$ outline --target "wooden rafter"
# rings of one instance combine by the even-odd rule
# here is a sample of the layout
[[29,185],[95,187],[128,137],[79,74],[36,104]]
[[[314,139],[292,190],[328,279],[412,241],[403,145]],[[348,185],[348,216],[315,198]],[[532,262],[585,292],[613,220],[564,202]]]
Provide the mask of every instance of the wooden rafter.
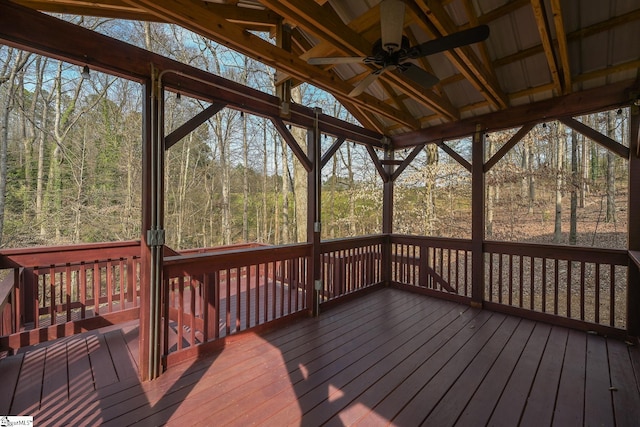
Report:
[[558,94],[564,93],[564,83],[561,79],[559,62],[554,49],[550,24],[548,20],[545,6],[543,0],[531,0],[531,4],[538,29],[542,45],[547,61],[547,62],[555,88]]
[[[347,55],[366,56],[371,53],[371,44],[359,34],[346,25],[342,21],[328,4],[322,7],[314,3],[303,0],[260,0],[262,4],[282,15],[284,19],[291,21],[317,36],[326,40],[338,50]],[[415,100],[440,114],[449,120],[458,119],[459,115],[455,108],[445,100],[431,91],[425,91],[418,87],[412,82],[394,72],[388,72],[380,76],[380,81],[386,81],[397,87],[402,91],[410,94]]]
[[[343,82],[337,80],[335,76],[319,68],[308,64],[292,54],[246,31],[241,27],[228,21],[215,13],[210,8],[210,4],[195,0],[186,0],[180,3],[167,0],[156,1],[150,0],[124,0],[129,4],[141,7],[158,17],[170,22],[173,22],[204,36],[230,47],[239,52],[262,62],[274,68],[279,69],[295,78],[311,82],[322,89],[340,96],[346,97],[353,87]],[[364,94],[353,101],[364,109],[379,114],[413,129],[419,128],[419,122],[414,118],[405,114],[370,95]]]
[[92,1],[62,0],[14,0],[15,3],[37,10],[45,12],[82,15],[99,17],[149,21],[162,21],[161,19],[135,6],[130,5],[121,0],[107,0],[98,2]]
[[558,46],[559,65],[560,65],[563,84],[563,94],[569,93],[572,89],[571,73],[570,68],[569,55],[567,43],[567,37],[563,20],[560,0],[551,0],[551,7],[554,20],[554,24],[556,32],[556,38]]
[[[468,45],[444,53],[456,67],[486,99],[499,109],[505,109],[508,105],[508,100],[500,88],[496,78],[486,68],[474,52]],[[441,37],[452,33],[458,30],[450,17],[439,2],[428,2],[424,0],[415,0],[415,7],[408,8],[415,14],[418,23],[423,29],[434,37]]]

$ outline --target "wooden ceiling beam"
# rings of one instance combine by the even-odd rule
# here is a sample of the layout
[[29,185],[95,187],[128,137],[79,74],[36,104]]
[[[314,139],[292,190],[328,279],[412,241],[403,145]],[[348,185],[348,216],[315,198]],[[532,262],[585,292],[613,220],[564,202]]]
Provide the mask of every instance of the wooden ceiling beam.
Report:
[[62,0],[12,0],[13,2],[32,9],[44,12],[77,15],[134,20],[141,21],[164,22],[157,17],[140,8],[127,4],[120,0],[107,0],[98,2],[90,1]]
[[465,137],[473,134],[479,128],[484,131],[493,131],[518,127],[531,123],[537,123],[561,117],[576,116],[624,106],[630,103],[629,95],[634,91],[638,91],[638,81],[631,80],[573,93],[530,104],[525,104],[508,109],[466,119],[453,123],[448,123],[392,137],[392,146],[396,149],[401,149],[423,143]]
[[[229,22],[212,11],[210,4],[195,0],[185,0],[181,2],[176,2],[168,0],[126,0],[127,3],[143,8],[163,19],[175,23],[224,45],[274,68],[282,71],[297,79],[309,82],[324,90],[339,96],[348,97],[348,93],[352,90],[351,86],[338,79],[333,75],[301,60],[295,55],[284,50],[246,31],[238,25]],[[403,124],[411,129],[419,129],[419,123],[414,117],[408,116],[370,95],[364,94],[353,101],[365,109]]]
[[563,82],[563,95],[572,91],[572,83],[568,48],[567,43],[567,37],[562,14],[560,0],[551,0],[551,7],[554,20],[554,24],[556,32],[556,37],[558,48],[559,62],[561,74]]
[[[371,54],[371,44],[359,34],[346,25],[342,21],[328,4],[323,7],[305,0],[259,0],[262,4],[278,13],[284,18],[292,21],[306,30],[327,41],[347,55],[360,56],[367,56]],[[414,82],[408,80],[394,72],[388,72],[381,75],[379,80],[386,81],[397,87],[402,91],[410,94],[415,100],[442,115],[449,120],[459,119],[459,114],[455,108],[445,100],[431,91],[427,91],[417,87]]]
[[[128,79],[144,82],[149,80],[152,64],[159,70],[174,70],[163,76],[163,84],[169,90],[177,91],[189,96],[211,102],[223,102],[236,109],[260,116],[273,117],[279,114],[279,100],[274,96],[179,62],[59,19],[7,1],[0,1],[0,43],[78,65],[88,65],[93,69]],[[324,133],[383,148],[382,134],[321,113],[320,129]],[[291,123],[308,128],[314,126],[315,112],[310,108],[295,104],[291,106]]]
[[[502,91],[494,75],[490,74],[470,46],[464,46],[444,53],[454,65],[481,94],[498,109],[505,109],[508,105],[508,99]],[[444,36],[459,31],[442,5],[438,1],[428,2],[424,0],[415,0],[410,4],[417,7],[408,8],[415,14],[418,24],[435,38]]]
[[[631,22],[640,19],[640,9],[628,13],[587,27],[567,34],[567,40],[570,41],[591,36],[611,29],[626,22]],[[527,58],[540,53],[544,51],[542,44],[540,44],[500,58],[496,58],[493,62],[494,67],[501,67]]]
[[500,18],[508,15],[521,8],[530,6],[530,0],[514,0],[506,3],[504,5],[483,14],[478,17],[478,24],[488,24]]
[[561,78],[559,70],[559,63],[554,48],[551,33],[550,23],[547,18],[546,9],[544,4],[544,0],[531,0],[531,4],[538,29],[543,49],[547,60],[547,64],[556,90],[558,95],[564,93],[564,83]]

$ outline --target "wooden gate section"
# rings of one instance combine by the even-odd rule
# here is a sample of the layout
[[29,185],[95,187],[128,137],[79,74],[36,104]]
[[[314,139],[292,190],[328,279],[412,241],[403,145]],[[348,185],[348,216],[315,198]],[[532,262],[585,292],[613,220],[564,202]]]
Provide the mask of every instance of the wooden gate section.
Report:
[[394,286],[400,287],[430,295],[467,303],[471,300],[471,284],[472,280],[471,267],[472,263],[471,250],[471,241],[454,239],[432,238],[413,236],[392,235],[390,240],[391,248],[391,281]]
[[348,238],[321,242],[321,273],[322,289],[319,294],[320,304],[324,305],[346,296],[382,283],[383,271],[383,246],[387,239],[382,235]]
[[308,312],[306,295],[309,291],[308,274],[312,247],[309,243],[274,247],[262,247],[222,252],[205,253],[170,257],[164,259],[164,297],[166,302],[163,325],[163,350],[166,364],[170,365],[191,357],[209,348],[216,348],[231,336],[250,329],[255,330],[286,321]]

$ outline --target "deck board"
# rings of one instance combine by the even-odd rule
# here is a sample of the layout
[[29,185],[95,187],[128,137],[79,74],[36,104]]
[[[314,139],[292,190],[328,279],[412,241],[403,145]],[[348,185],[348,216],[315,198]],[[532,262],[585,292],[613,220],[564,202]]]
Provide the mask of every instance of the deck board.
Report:
[[615,421],[617,425],[633,425],[633,423],[640,423],[638,418],[631,418],[632,414],[625,408],[632,407],[640,407],[640,393],[633,393],[637,388],[636,378],[628,373],[633,372],[629,352],[625,343],[614,341],[608,341],[607,345],[610,368],[611,382]]
[[527,404],[520,425],[534,427],[542,425],[551,425],[558,386],[562,369],[562,365],[566,348],[568,330],[561,328],[554,327],[551,332],[533,384],[527,400]]
[[485,425],[491,416],[492,412],[504,389],[530,337],[535,326],[534,322],[526,320],[520,320],[519,324],[480,384],[476,389],[456,421],[457,425],[464,426],[470,426]]
[[553,425],[560,427],[572,425],[582,425],[584,420],[583,416],[584,412],[584,392],[586,361],[586,334],[571,329],[568,333],[567,345],[557,395],[553,420]]
[[594,335],[589,335],[587,338],[587,350],[585,392],[585,419],[590,424],[596,426],[605,426],[614,425],[614,416],[613,411],[609,370],[598,368],[602,366],[608,366],[607,347],[607,342]]
[[137,367],[137,328],[135,324],[70,337],[0,360],[0,373],[19,372],[0,384],[0,402],[12,414],[33,415],[38,425],[173,425],[177,426],[312,425],[342,426],[347,425],[528,425],[633,425],[640,417],[640,390],[636,376],[638,349],[618,341],[393,289],[383,289],[335,307],[316,318],[303,319],[291,325],[259,334],[248,333],[235,338],[222,350],[206,358],[176,365],[154,382],[140,383],[135,375]]
[[489,425],[502,426],[509,426],[518,425],[524,408],[541,359],[543,355],[546,344],[551,328],[549,325],[538,323],[522,353],[501,395],[489,421]]
[[1,386],[2,391],[0,394],[0,414],[9,414],[10,412],[11,404],[14,397],[21,368],[23,362],[24,354],[18,354],[14,356],[0,360],[0,378],[2,378]]
[[496,332],[486,343],[469,364],[464,368],[464,372],[459,376],[444,395],[439,403],[424,421],[422,425],[433,426],[442,426],[453,425],[460,414],[472,397],[475,391],[483,380],[520,323],[520,319],[509,317],[503,323]]

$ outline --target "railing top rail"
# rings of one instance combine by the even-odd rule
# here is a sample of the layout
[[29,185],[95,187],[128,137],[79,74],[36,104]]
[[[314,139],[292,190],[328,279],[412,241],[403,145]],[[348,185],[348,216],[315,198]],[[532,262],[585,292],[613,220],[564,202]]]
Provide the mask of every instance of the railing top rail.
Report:
[[29,268],[72,263],[89,262],[97,260],[116,259],[131,256],[139,255],[140,251],[140,240],[130,240],[132,241],[111,242],[56,246],[39,247],[12,249],[5,249],[0,251],[0,268],[10,268],[25,267]]
[[169,275],[181,274],[186,271],[193,275],[198,274],[203,274],[208,272],[264,263],[286,259],[311,256],[312,250],[312,246],[309,242],[302,244],[294,244],[279,246],[272,246],[233,250],[221,252],[205,253],[199,253],[179,256],[165,257],[163,263],[165,273]]
[[463,239],[439,237],[409,235],[391,234],[391,243],[414,244],[427,243],[428,246],[434,246],[455,249],[460,249],[471,250],[471,240],[467,239]]
[[374,244],[380,244],[385,243],[388,235],[384,234],[377,235],[370,235],[354,237],[326,240],[321,242],[321,252],[328,252],[338,250],[349,249]]
[[610,263],[620,265],[626,265],[628,262],[628,251],[620,249],[597,248],[589,247],[580,247],[564,245],[550,245],[531,243],[499,242],[484,242],[484,252],[531,256],[539,258],[545,258],[602,263]]
[[249,242],[245,243],[241,243],[221,246],[210,247],[192,248],[176,251],[176,255],[188,255],[202,253],[217,253],[235,250],[268,247],[272,247],[273,245],[263,243],[255,242]]

